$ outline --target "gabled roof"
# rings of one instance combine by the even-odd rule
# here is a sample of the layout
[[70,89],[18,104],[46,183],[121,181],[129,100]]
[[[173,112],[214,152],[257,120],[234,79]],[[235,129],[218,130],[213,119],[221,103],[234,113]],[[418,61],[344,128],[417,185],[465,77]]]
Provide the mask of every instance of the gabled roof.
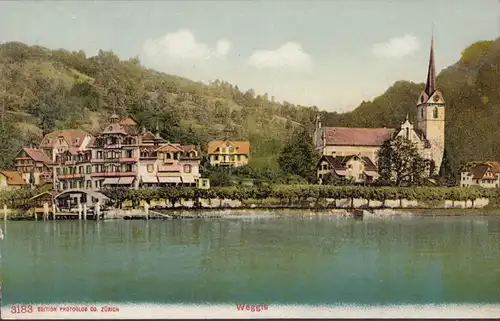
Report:
[[58,138],[63,138],[69,146],[76,147],[80,147],[84,141],[85,137],[92,135],[85,131],[78,129],[66,129],[52,132],[45,135],[40,145],[41,148],[53,148],[57,142]]
[[473,177],[473,179],[496,179],[496,177],[490,178],[491,177],[486,177],[485,174],[489,171],[493,173],[493,172],[490,166],[486,164],[480,164],[482,165],[477,165],[470,168],[470,172],[472,173]]
[[42,150],[33,148],[23,148],[23,150],[26,154],[27,156],[31,158],[35,161],[37,162],[50,163],[51,161],[49,158]]
[[121,121],[120,122],[121,125],[132,126],[136,126],[137,124],[137,122],[130,116],[125,119]]
[[14,171],[0,171],[0,174],[3,174],[7,179],[7,184],[10,185],[25,185],[26,183],[24,179],[21,174],[21,173]]
[[213,154],[216,152],[217,148],[219,148],[224,145],[225,146],[232,146],[236,148],[235,154],[239,154],[248,155],[250,154],[250,145],[249,141],[241,141],[221,140],[217,140],[213,141],[208,142],[208,154]]
[[392,128],[359,128],[337,127],[325,127],[324,129],[325,141],[327,146],[380,146],[388,139],[392,138],[397,129]]
[[341,156],[323,155],[318,162],[316,167],[320,165],[323,161],[327,161],[334,169],[346,169],[348,161],[354,158],[357,158],[363,162],[366,170],[371,171],[376,171],[378,170],[376,166],[369,157],[355,155]]

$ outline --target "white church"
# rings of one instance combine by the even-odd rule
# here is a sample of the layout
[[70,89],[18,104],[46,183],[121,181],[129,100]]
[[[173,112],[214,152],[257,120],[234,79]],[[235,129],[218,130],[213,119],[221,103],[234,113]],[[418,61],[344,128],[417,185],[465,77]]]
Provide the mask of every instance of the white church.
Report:
[[[341,177],[352,178],[357,182],[369,181],[377,178],[378,174],[374,167],[377,162],[377,152],[386,140],[400,136],[404,136],[416,144],[422,157],[434,160],[436,172],[440,169],[444,154],[445,126],[445,102],[442,94],[436,87],[436,77],[433,39],[431,44],[426,85],[416,104],[417,110],[417,120],[416,125],[412,124],[407,117],[398,128],[360,128],[338,127],[323,127],[318,115],[315,131],[313,137],[314,144],[322,156],[317,166],[318,176],[320,180],[326,173],[334,173]],[[362,170],[366,167],[370,170]]]

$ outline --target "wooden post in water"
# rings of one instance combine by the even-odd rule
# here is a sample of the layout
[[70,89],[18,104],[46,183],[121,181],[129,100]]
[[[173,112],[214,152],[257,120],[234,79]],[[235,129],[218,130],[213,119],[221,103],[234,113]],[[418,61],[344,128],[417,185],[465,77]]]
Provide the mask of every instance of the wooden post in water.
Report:
[[97,222],[99,220],[100,210],[100,200],[98,199],[96,204],[95,207],[96,218]]
[[56,220],[56,206],[54,202],[52,205],[53,220]]
[[82,212],[82,206],[79,202],[78,207],[78,219],[81,220]]
[[[87,205],[85,202],[83,205],[83,213],[84,219],[86,219],[87,213]],[[82,217],[79,217],[79,221],[81,218]]]
[[148,219],[149,221],[149,204],[146,202],[144,202],[144,209],[147,221]]
[[47,202],[45,202],[43,206],[43,212],[44,218],[42,219],[47,220],[49,212],[49,206]]
[[4,221],[4,224],[5,226],[8,218],[8,211],[7,206],[8,205],[4,204],[3,209],[4,219],[3,217]]

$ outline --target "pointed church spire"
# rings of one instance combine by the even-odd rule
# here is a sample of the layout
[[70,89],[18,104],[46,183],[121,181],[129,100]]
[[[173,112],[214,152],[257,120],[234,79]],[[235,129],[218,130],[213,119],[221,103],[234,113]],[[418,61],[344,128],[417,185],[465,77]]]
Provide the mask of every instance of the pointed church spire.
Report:
[[425,92],[429,97],[433,94],[436,89],[436,75],[435,70],[434,49],[434,38],[432,34],[431,43],[429,61],[427,79],[425,88]]

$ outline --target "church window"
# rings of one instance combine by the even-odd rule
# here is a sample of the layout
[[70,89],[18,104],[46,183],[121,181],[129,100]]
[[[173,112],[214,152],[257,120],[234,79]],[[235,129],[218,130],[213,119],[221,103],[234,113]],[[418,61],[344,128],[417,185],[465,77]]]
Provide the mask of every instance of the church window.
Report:
[[424,110],[422,107],[420,111],[421,111],[421,117],[423,120],[424,116]]
[[436,119],[438,118],[438,109],[436,106],[433,111],[433,118]]
[[409,129],[407,126],[406,131],[406,139],[409,139]]

